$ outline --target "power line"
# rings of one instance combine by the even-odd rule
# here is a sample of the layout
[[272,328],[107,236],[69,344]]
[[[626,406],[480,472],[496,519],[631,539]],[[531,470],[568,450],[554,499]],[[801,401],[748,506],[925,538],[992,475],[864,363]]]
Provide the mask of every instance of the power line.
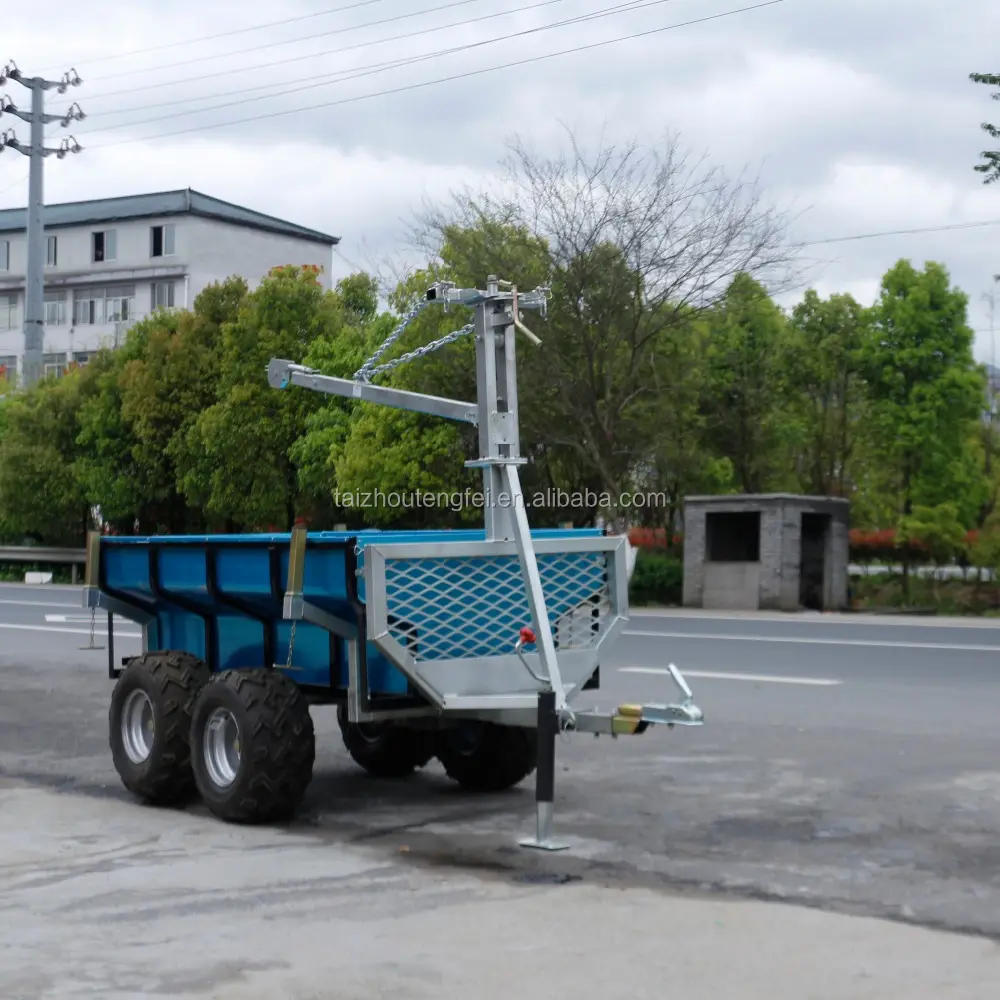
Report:
[[208,35],[194,37],[150,47],[95,58],[86,62],[86,66],[114,61],[178,47],[252,32],[272,27],[276,27],[332,14],[345,12],[353,9],[370,6],[385,0],[361,0],[348,5],[249,26]]
[[239,49],[224,53],[215,53],[157,66],[118,72],[93,79],[99,81],[119,78],[191,65],[201,62],[217,60],[284,45],[294,44],[334,34],[341,34],[413,18],[482,1],[480,0],[450,0],[450,2],[412,12],[387,17],[357,25],[352,25],[293,39],[273,41],[243,49]]
[[25,173],[7,186],[0,188],[0,194],[5,193],[28,179],[28,173]]
[[89,148],[97,149],[167,138],[318,110],[416,90],[444,83],[466,79],[498,71],[527,65],[566,55],[589,51],[626,41],[662,34],[667,31],[712,21],[781,4],[787,0],[764,0],[759,3],[686,21],[632,33],[614,38],[576,46],[550,53],[546,53],[494,66],[481,68],[434,79],[307,106],[255,115],[220,123],[201,125],[145,137],[118,140],[110,143],[100,143]]
[[675,0],[628,0],[613,7],[518,31],[427,53],[340,72],[335,80],[321,79],[261,96],[243,97],[233,101],[161,115],[97,129],[86,133],[90,135],[173,119],[252,103],[328,86],[335,82],[343,82],[384,72],[389,70],[487,46],[611,16],[663,5]]
[[[18,185],[23,183],[29,179],[29,172],[26,172],[6,186],[0,188],[0,194],[5,193]],[[47,140],[54,134],[55,128],[51,129],[47,129],[44,134],[44,139]]]
[[[466,18],[443,25],[426,28],[303,55],[298,55],[233,69],[228,69],[200,75],[91,95],[91,100],[113,96],[128,95],[147,90],[160,89],[165,86],[177,86],[242,73],[271,68],[325,56],[342,54],[348,52],[447,30],[457,27],[463,27],[509,15],[542,8],[565,2],[567,0],[538,0],[536,2],[473,18]],[[247,89],[266,89],[270,84],[261,87],[240,89],[202,97],[186,98],[144,105],[143,109],[171,106],[182,103],[242,93]],[[119,111],[103,112],[87,116],[91,118],[107,114],[118,114],[130,109]],[[348,71],[344,70],[329,76],[335,76]]]
[[791,246],[798,248],[880,238],[893,236],[935,233],[958,230],[990,227],[1000,225],[1000,220],[984,220],[977,221],[916,228],[884,231],[820,239],[796,243]]

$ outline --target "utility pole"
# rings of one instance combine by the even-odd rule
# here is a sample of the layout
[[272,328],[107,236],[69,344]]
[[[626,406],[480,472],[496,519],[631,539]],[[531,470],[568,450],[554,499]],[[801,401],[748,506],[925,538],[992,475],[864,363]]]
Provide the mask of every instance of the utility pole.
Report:
[[44,333],[44,270],[46,261],[43,212],[43,164],[45,156],[54,155],[61,159],[69,153],[78,153],[81,148],[73,137],[61,141],[58,147],[45,147],[44,126],[56,122],[65,127],[86,117],[75,102],[63,115],[46,114],[44,110],[44,94],[52,88],[62,95],[71,86],[78,86],[83,82],[73,68],[58,81],[51,81],[41,77],[25,77],[12,61],[0,71],[0,87],[9,79],[18,82],[31,92],[31,111],[20,110],[7,96],[0,100],[0,114],[11,114],[30,124],[30,141],[28,145],[21,143],[11,129],[0,135],[0,153],[7,146],[28,157],[30,162],[27,220],[27,254],[24,323],[23,385],[30,387],[40,379],[42,372]]

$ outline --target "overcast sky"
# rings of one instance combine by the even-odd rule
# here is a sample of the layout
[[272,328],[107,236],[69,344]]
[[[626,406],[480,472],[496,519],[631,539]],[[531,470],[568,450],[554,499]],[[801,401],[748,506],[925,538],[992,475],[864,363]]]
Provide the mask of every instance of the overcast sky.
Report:
[[[514,133],[552,152],[565,141],[561,122],[586,141],[599,133],[653,144],[666,132],[678,132],[684,145],[732,172],[759,171],[768,200],[798,213],[791,237],[806,241],[996,220],[993,226],[822,244],[809,248],[814,286],[823,294],[845,290],[870,303],[883,272],[901,257],[942,261],[968,296],[979,359],[990,360],[989,311],[982,298],[1000,269],[1000,184],[986,186],[972,168],[989,141],[978,125],[1000,115],[986,88],[968,82],[969,72],[1000,71],[1000,5],[996,0],[787,0],[698,23],[682,24],[752,5],[756,0],[548,0],[304,0],[277,5],[256,0],[132,0],[7,5],[3,13],[1,61],[12,57],[23,72],[57,77],[74,65],[85,82],[64,96],[49,94],[53,111],[76,99],[89,116],[71,129],[86,151],[46,165],[46,201],[53,202],[188,187],[341,236],[339,269],[399,250],[408,220],[424,198],[443,199],[455,186],[489,184]],[[25,204],[27,163],[10,149],[0,156],[0,207]],[[379,96],[365,96],[669,26],[682,26],[510,68]],[[27,91],[11,82],[5,92],[26,107]],[[26,126],[7,116],[0,123],[27,138]],[[543,30],[530,30],[605,11],[612,13]],[[68,133],[50,125],[51,143]]]

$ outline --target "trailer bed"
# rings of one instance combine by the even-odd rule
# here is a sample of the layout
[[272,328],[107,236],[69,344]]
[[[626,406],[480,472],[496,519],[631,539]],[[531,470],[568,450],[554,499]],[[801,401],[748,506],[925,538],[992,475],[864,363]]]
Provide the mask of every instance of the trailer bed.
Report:
[[[182,649],[206,661],[213,671],[270,666],[285,670],[315,697],[326,691],[336,701],[350,685],[346,640],[313,622],[286,620],[283,611],[290,560],[292,533],[261,534],[170,536],[102,536],[95,584],[105,603],[143,624],[147,649]],[[516,557],[496,561],[457,556],[453,558],[410,561],[396,565],[386,580],[386,592],[394,595],[392,610],[394,631],[407,643],[443,658],[488,656],[510,651],[521,626],[531,622]],[[317,532],[307,534],[301,597],[315,607],[366,632],[365,551],[369,546],[448,545],[486,542],[484,530],[400,531],[367,530],[356,532]],[[606,568],[602,553],[572,552],[538,556],[553,619],[573,610],[605,586]],[[372,641],[365,641],[364,656],[368,693],[373,698],[416,697],[412,682]],[[532,532],[533,542],[603,537],[601,529],[539,529]],[[294,622],[294,663],[287,663]]]

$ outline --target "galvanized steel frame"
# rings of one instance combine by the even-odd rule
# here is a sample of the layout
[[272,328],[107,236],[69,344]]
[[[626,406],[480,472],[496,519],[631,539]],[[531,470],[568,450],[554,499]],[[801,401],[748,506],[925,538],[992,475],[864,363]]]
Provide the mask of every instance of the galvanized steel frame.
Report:
[[[439,710],[474,714],[487,713],[500,720],[497,713],[534,712],[542,685],[533,679],[515,652],[503,656],[458,658],[428,662],[418,660],[391,634],[386,572],[386,562],[398,560],[509,557],[521,555],[517,541],[485,541],[481,542],[441,542],[398,544],[369,543],[365,549],[366,624],[369,640],[403,672],[426,698]],[[627,623],[628,583],[626,540],[624,536],[541,539],[532,541],[533,554],[607,553],[608,597],[611,608],[607,627],[589,649],[561,651],[558,656],[572,682],[562,681],[567,701],[579,692],[598,664],[601,649],[615,640]],[[474,692],[484,675],[500,679],[516,676],[523,684],[524,691]],[[530,666],[544,665],[542,652],[522,655]],[[454,676],[456,682],[444,686],[443,677]],[[516,636],[511,637],[512,651]]]

